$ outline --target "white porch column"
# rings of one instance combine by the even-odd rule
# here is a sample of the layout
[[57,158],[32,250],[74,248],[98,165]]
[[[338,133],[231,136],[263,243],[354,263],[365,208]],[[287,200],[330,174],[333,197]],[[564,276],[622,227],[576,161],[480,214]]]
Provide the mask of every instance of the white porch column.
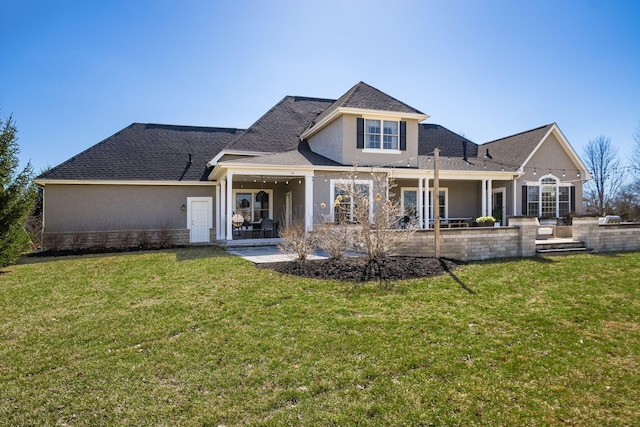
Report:
[[487,210],[486,212],[487,202],[487,180],[483,178],[482,183],[482,195],[481,212],[481,216],[487,216]]
[[232,224],[231,220],[233,213],[232,211],[233,207],[233,190],[232,192],[233,184],[232,186],[233,172],[227,172],[227,189],[226,198],[227,202],[226,207],[226,215],[225,222],[226,236],[226,240],[233,240],[233,235]]
[[488,194],[487,201],[487,215],[490,216],[494,213],[492,211],[493,199],[492,180],[490,179],[488,180],[487,181],[487,196]]
[[[513,183],[513,207],[512,216],[517,216],[517,199],[516,201],[517,195],[517,178],[514,178]],[[522,212],[521,215],[525,215],[525,212]],[[523,198],[527,196],[523,194]]]
[[221,179],[220,186],[220,191],[221,195],[220,200],[220,206],[218,210],[220,217],[220,239],[225,239],[226,237],[226,181]]
[[430,209],[431,211],[431,202],[432,200],[430,196],[429,198],[430,185],[429,183],[430,179],[425,177],[425,228],[429,229],[430,225],[431,215]]
[[418,178],[418,190],[417,211],[419,228],[421,229],[425,228],[424,226],[423,213],[425,208],[423,204],[424,200],[423,193],[423,182],[425,178]]
[[215,206],[216,208],[214,213],[215,215],[216,240],[221,240],[221,231],[220,227],[221,221],[220,222],[221,210],[220,184],[218,182],[215,187]]
[[305,228],[308,232],[313,230],[313,173],[309,174],[305,174]]

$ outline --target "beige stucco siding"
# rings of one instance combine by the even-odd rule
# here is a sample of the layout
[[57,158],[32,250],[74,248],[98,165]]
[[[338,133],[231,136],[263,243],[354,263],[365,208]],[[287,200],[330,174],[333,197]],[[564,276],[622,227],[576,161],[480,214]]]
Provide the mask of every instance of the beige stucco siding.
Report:
[[577,167],[553,133],[551,133],[525,166],[524,175],[518,179],[518,184],[516,189],[518,202],[517,207],[518,213],[521,215],[522,187],[528,181],[538,181],[545,176],[552,175],[558,179],[563,183],[571,183],[575,188],[575,201],[574,212],[581,215],[583,212],[582,200],[583,196],[583,176],[577,176],[578,171]]
[[352,115],[342,115],[309,139],[309,144],[312,150],[343,165],[352,165],[356,163],[368,166],[396,166],[400,165],[404,166],[408,164],[413,167],[417,167],[418,143],[418,120],[406,120],[407,150],[398,152],[373,153],[357,148],[357,124],[356,119],[362,116]]
[[418,120],[406,120],[406,128],[407,150],[396,153],[389,152],[383,153],[368,153],[364,150],[357,148],[357,126],[356,119],[360,116],[350,115],[343,116],[344,126],[343,164],[350,165],[356,163],[363,165],[383,166],[387,165],[392,167],[400,165],[405,166],[417,167],[418,143]]
[[308,142],[311,149],[315,152],[339,163],[343,163],[343,143],[344,133],[343,118],[339,117],[310,138]]
[[[525,174],[521,179],[533,181],[539,180],[541,177],[550,173],[562,181],[566,182],[569,181],[575,182],[577,178],[576,176],[577,170],[576,166],[553,134],[550,134],[543,144],[539,148],[525,166]],[[564,171],[565,178],[561,177]],[[536,176],[533,174],[535,169]]]
[[448,214],[450,218],[460,218],[477,217],[480,211],[481,203],[480,194],[481,196],[481,182],[477,181],[450,181],[442,180],[440,183],[440,188],[447,188],[448,198]]
[[215,206],[215,186],[160,186],[126,185],[74,185],[46,184],[44,196],[45,232],[103,231],[108,230],[153,229],[161,228],[180,229],[187,228],[187,212],[181,209],[182,205],[187,203],[187,197],[211,197]]

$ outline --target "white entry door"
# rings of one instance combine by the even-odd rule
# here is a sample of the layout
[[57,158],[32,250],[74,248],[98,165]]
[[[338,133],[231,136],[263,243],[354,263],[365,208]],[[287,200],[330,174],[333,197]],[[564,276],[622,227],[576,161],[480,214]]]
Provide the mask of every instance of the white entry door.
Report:
[[188,216],[190,220],[190,243],[209,243],[209,201],[205,200],[191,200],[189,204],[189,209]]

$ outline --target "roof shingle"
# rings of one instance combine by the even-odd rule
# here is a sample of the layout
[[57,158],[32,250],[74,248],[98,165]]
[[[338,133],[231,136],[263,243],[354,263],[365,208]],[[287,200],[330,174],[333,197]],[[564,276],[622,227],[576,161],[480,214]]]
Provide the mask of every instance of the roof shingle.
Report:
[[296,149],[302,133],[312,121],[334,101],[329,99],[286,96],[252,125],[241,135],[232,142],[227,148],[233,150],[267,152],[282,152]]
[[490,154],[495,160],[510,166],[522,166],[554,124],[550,124],[506,137],[483,144],[479,146],[479,150],[484,154],[488,148]]
[[39,176],[38,179],[91,180],[134,180],[205,181],[207,177],[207,162],[240,134],[242,130],[234,128],[200,127],[134,123],[115,134]]
[[338,108],[351,108],[386,111],[400,112],[425,115],[422,112],[412,107],[361,81],[354,86],[337,100],[316,118],[315,123],[319,122]]

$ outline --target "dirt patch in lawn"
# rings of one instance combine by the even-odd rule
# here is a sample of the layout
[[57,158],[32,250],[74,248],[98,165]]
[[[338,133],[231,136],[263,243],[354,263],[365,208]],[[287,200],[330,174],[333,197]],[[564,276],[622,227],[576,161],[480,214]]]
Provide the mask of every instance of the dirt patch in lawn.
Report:
[[258,268],[267,268],[283,273],[302,277],[355,282],[372,281],[383,281],[398,280],[436,276],[447,273],[456,268],[462,262],[443,258],[405,257],[389,257],[379,263],[371,262],[363,257],[354,258],[311,260],[303,262],[296,261],[259,264]]

